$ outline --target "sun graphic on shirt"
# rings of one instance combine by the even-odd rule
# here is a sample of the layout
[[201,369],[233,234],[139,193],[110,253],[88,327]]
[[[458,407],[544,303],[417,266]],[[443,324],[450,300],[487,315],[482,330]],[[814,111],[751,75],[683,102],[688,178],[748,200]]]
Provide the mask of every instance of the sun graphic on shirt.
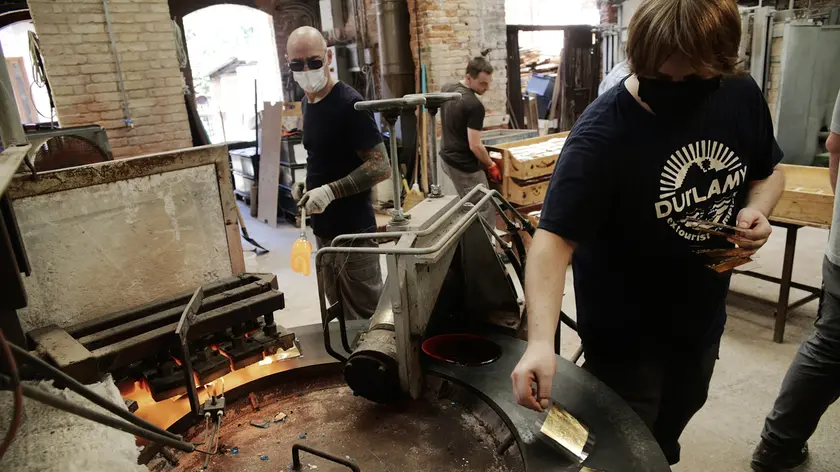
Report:
[[660,198],[664,199],[675,195],[683,186],[685,180],[692,168],[698,168],[704,173],[734,171],[741,167],[741,162],[737,155],[726,146],[715,141],[705,140],[684,146],[673,153],[663,168],[660,183]]
[[709,241],[709,235],[687,225],[687,219],[705,220],[730,225],[736,206],[736,197],[741,186],[746,183],[746,167],[736,153],[724,144],[711,140],[704,140],[684,145],[675,151],[662,166],[659,183],[659,199],[653,204],[657,219],[663,220],[681,237],[693,243],[705,243]]

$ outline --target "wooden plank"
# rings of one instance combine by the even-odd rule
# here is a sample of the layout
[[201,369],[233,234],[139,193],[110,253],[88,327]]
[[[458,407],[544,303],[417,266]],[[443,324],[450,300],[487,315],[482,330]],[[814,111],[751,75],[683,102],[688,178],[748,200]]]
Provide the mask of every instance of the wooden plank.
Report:
[[557,74],[552,92],[552,96],[551,100],[550,107],[549,121],[557,119],[559,112],[559,105],[560,91],[561,87],[560,80],[562,71],[561,70],[561,64],[558,64],[556,72]]
[[84,384],[92,383],[98,381],[101,375],[97,367],[97,361],[91,352],[64,330],[55,325],[50,325],[46,327],[31,331],[29,336],[42,352],[63,372]]
[[535,96],[528,96],[528,106],[527,110],[528,114],[527,119],[527,125],[528,129],[539,129],[539,116],[537,100]]
[[302,116],[302,106],[301,102],[282,102],[283,116],[295,116],[299,117]]
[[262,122],[263,138],[260,153],[258,219],[273,228],[277,227],[278,188],[280,180],[280,160],[282,144],[282,133],[283,105],[265,102]]
[[233,190],[228,153],[226,149],[223,157],[220,152],[215,155],[215,169],[219,187],[219,193],[222,212],[231,265],[231,274],[236,275],[246,272],[243,248],[240,236],[239,217],[237,202]]
[[8,188],[31,146],[27,145],[25,146],[17,146],[3,150],[0,154],[0,195],[4,194],[7,188]]

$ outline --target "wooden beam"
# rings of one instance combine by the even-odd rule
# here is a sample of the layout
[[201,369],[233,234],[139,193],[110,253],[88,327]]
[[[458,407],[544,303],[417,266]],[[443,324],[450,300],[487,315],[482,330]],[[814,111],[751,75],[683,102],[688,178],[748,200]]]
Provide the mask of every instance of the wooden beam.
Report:
[[5,149],[0,155],[0,196],[4,193],[12,181],[16,173],[30,148],[30,145],[20,146]]

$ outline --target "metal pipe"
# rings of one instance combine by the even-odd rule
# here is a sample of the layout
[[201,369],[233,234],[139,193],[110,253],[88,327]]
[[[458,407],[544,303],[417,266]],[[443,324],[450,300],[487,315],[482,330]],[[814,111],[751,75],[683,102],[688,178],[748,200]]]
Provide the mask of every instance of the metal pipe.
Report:
[[414,62],[411,50],[410,31],[410,19],[407,0],[379,0],[377,4],[377,19],[379,27],[379,41],[381,73],[385,96],[393,98],[415,93],[414,78]]
[[108,4],[108,0],[102,0],[102,2],[108,35],[111,48],[115,61],[115,65],[119,88],[122,99],[122,106],[124,117],[123,121],[128,128],[133,128],[134,124],[132,119],[126,90],[121,69],[121,64],[119,55],[110,18]]
[[25,363],[31,365],[43,374],[66,385],[69,389],[95,404],[120,417],[138,426],[175,440],[181,440],[182,437],[161,428],[138,417],[110,402],[63,372],[18,346],[10,343],[11,347],[20,363]]
[[327,460],[349,468],[354,472],[361,472],[359,466],[353,462],[347,459],[322,451],[313,448],[302,444],[297,443],[293,445],[292,450],[293,461],[292,470],[297,471],[301,471],[301,465],[299,451],[302,450],[309,453]]
[[430,197],[439,198],[443,196],[439,181],[437,158],[436,120],[437,108],[429,108],[429,113],[431,117],[431,126],[429,131],[429,135],[431,152],[429,158],[429,163],[431,167],[432,182],[430,186]]
[[395,231],[389,232],[367,233],[352,234],[340,235],[333,239],[332,246],[337,246],[337,242],[365,239],[397,238],[409,234],[414,234],[419,237],[426,236],[437,230],[447,219],[460,210],[464,203],[468,202],[475,195],[483,191],[487,191],[486,187],[480,186],[476,186],[446,212],[434,223],[426,229],[417,231]]
[[431,246],[423,248],[395,248],[347,247],[337,247],[331,246],[325,247],[319,250],[316,255],[316,268],[324,254],[331,253],[359,253],[374,254],[397,255],[426,255],[434,253],[444,248],[447,244],[451,244],[454,239],[460,236],[467,228],[469,223],[473,221],[481,207],[493,198],[493,193],[488,193],[454,225]]
[[398,152],[395,130],[396,117],[386,116],[386,121],[388,125],[390,135],[389,137],[392,187],[394,207],[391,223],[395,225],[404,225],[406,222],[406,218],[403,212],[401,201],[401,176],[400,174]]
[[0,135],[2,138],[3,149],[8,149],[15,146],[22,146],[28,144],[21,122],[20,114],[17,105],[4,53],[0,45]]
[[[185,452],[196,452],[195,446],[190,443],[173,439],[133,424],[113,417],[106,414],[90,410],[79,405],[46,392],[32,385],[22,384],[24,396],[44,404],[66,412],[133,435],[169,446]],[[8,385],[10,380],[7,376],[0,374],[0,379]]]

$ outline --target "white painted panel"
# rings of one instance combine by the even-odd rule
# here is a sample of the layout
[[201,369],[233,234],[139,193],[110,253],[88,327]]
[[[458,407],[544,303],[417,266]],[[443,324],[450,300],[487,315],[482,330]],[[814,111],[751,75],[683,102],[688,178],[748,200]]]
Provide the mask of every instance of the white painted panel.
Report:
[[66,326],[191,290],[203,283],[232,275],[215,171],[213,164],[171,172],[15,200],[15,210],[32,269],[32,275],[24,279],[29,305],[19,313],[25,331],[50,324]]

